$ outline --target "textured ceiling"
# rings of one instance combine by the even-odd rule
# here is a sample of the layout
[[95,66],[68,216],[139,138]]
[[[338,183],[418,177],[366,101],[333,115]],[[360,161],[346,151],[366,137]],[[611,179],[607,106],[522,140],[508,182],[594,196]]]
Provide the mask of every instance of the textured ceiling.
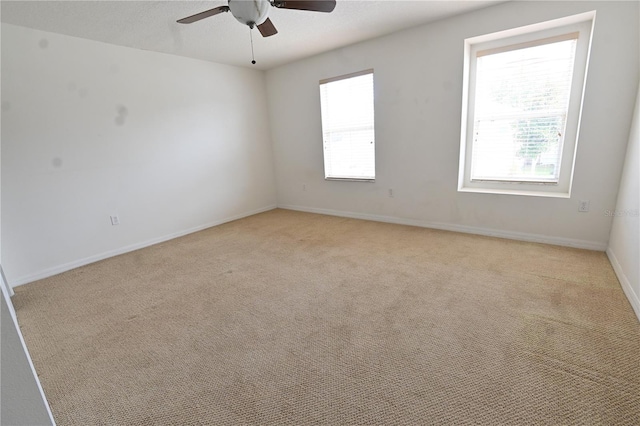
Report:
[[332,14],[270,8],[269,16],[280,33],[268,38],[262,38],[257,30],[252,31],[257,65],[251,65],[250,29],[236,21],[230,13],[222,14],[188,25],[177,24],[175,20],[228,3],[226,0],[194,1],[3,1],[1,3],[1,16],[2,22],[119,45],[233,65],[267,69],[309,56],[453,15],[485,7],[501,1],[359,0],[337,0],[337,5]]

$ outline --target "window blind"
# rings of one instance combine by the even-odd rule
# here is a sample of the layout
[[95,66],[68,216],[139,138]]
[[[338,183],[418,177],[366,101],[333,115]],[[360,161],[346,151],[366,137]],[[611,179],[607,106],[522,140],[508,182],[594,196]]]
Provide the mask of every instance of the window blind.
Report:
[[321,110],[324,151],[325,178],[371,180],[375,178],[375,146],[373,70],[365,72],[320,82]]
[[578,32],[511,46],[504,46],[497,49],[480,51],[476,55],[475,101],[472,155],[471,180],[484,180],[553,183],[558,183],[565,129],[569,102]]

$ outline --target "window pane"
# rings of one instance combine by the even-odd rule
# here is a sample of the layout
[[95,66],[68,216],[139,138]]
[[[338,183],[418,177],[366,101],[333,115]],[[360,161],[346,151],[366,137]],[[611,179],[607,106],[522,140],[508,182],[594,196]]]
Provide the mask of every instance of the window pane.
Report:
[[375,179],[375,153],[373,73],[354,77],[334,81],[320,85],[322,122],[324,146],[325,178]]
[[492,180],[550,182],[558,182],[574,60],[576,39],[505,51],[478,57],[476,64],[476,82],[471,180]]

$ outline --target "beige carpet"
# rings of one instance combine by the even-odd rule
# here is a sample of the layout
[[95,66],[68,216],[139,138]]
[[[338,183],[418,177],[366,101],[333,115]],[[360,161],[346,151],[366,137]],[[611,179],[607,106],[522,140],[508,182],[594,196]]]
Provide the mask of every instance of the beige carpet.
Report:
[[288,211],[274,210],[81,268],[48,279],[16,288],[15,304],[23,332],[58,425],[220,425],[259,424],[263,425],[560,424],[640,425],[640,325],[622,291],[604,253]]

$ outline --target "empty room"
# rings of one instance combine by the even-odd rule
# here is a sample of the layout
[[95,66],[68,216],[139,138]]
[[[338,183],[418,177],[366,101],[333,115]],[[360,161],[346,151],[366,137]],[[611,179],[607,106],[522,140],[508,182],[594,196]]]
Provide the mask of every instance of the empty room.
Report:
[[401,0],[1,1],[1,135],[0,252],[2,279],[1,425],[525,425],[640,425],[640,2],[634,1],[407,1]]

